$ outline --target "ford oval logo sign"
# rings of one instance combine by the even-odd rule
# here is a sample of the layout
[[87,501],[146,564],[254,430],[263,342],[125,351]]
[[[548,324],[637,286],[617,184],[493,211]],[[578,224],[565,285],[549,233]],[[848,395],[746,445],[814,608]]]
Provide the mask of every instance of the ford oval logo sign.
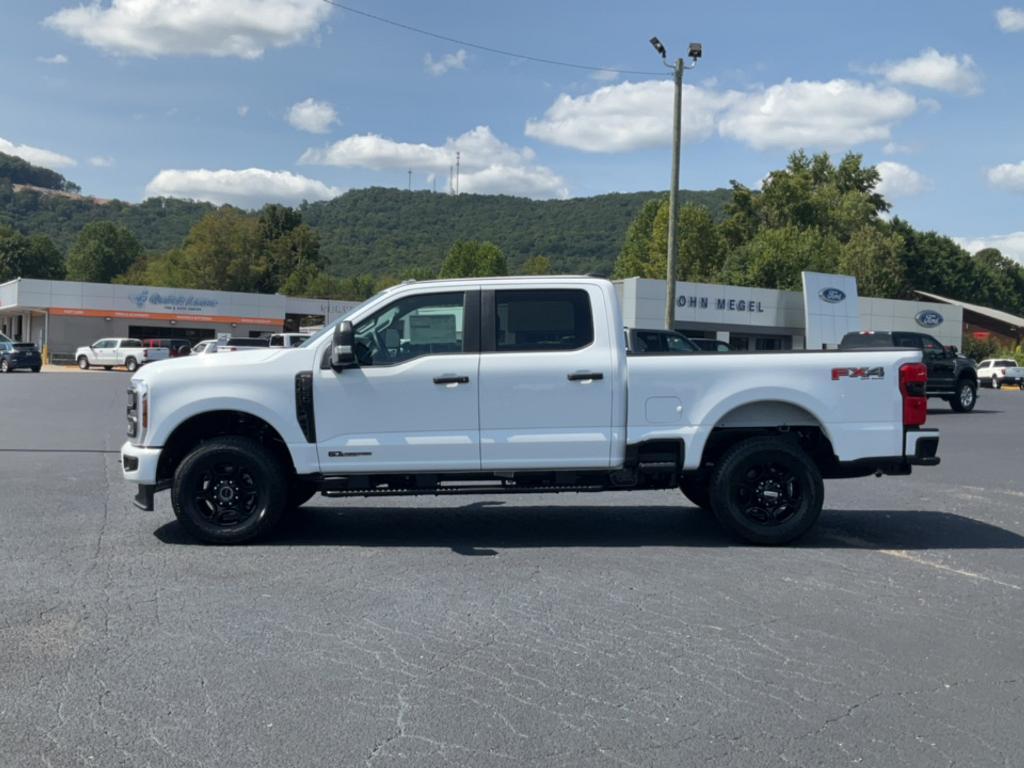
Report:
[[834,304],[842,302],[846,298],[846,294],[839,288],[823,288],[819,293],[820,298],[824,301],[828,303]]
[[915,317],[916,322],[921,326],[927,328],[933,328],[942,324],[944,318],[940,313],[934,310],[921,310]]

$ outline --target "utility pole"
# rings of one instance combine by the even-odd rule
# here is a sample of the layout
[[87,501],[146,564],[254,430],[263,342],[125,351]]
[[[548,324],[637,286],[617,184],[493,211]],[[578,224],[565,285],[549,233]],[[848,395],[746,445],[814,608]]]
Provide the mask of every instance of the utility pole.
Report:
[[[678,201],[681,143],[681,102],[684,71],[693,68],[702,54],[702,47],[700,43],[690,43],[688,54],[693,63],[687,67],[683,58],[677,58],[674,65],[664,64],[674,70],[674,95],[672,173],[669,194],[669,211],[666,278],[666,298],[664,322],[666,329],[673,330],[674,326],[676,295],[676,274],[678,258],[678,235],[677,231]],[[649,41],[665,61],[668,52],[656,36]]]

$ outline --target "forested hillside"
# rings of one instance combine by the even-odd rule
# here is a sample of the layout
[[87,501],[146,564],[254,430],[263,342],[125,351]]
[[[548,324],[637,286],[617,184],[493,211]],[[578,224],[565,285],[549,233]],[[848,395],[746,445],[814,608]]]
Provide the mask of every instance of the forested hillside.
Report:
[[[546,256],[556,271],[610,273],[623,241],[626,228],[646,201],[660,196],[657,192],[611,194],[588,198],[540,201],[499,195],[450,195],[382,188],[352,190],[330,201],[303,204],[300,208],[304,222],[318,232],[327,272],[342,277],[370,274],[400,275],[425,269],[437,271],[452,245],[459,240],[491,241],[501,248],[513,270],[533,256]],[[210,204],[158,197],[135,205],[116,200],[100,204],[86,198],[78,199],[26,190],[14,192],[13,183],[29,183],[58,190],[78,190],[77,186],[57,173],[0,153],[0,225],[7,225],[26,235],[47,235],[65,255],[87,223],[106,220],[127,229],[149,253],[180,247],[193,226],[216,207]],[[681,200],[706,206],[716,219],[721,219],[732,192],[723,189],[706,192],[681,192]]]
[[[329,272],[343,277],[364,274],[402,274],[414,269],[438,270],[449,249],[458,240],[491,241],[503,251],[513,272],[532,256],[547,256],[558,273],[610,273],[629,223],[648,200],[662,196],[655,192],[611,194],[587,198],[541,201],[497,195],[450,195],[377,188],[351,191],[330,201],[302,205],[303,221],[318,231]],[[681,192],[682,201],[706,206],[715,218],[721,219],[732,193],[727,189],[704,192]]]

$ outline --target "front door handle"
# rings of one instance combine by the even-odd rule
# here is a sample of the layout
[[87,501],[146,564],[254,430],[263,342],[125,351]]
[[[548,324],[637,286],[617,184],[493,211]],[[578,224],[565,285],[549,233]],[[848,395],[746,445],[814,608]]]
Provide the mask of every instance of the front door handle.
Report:
[[603,373],[597,372],[576,372],[574,373],[570,373],[567,377],[569,381],[582,381],[603,380]]
[[468,376],[445,375],[443,376],[434,377],[433,382],[438,385],[463,384],[468,384],[470,380]]

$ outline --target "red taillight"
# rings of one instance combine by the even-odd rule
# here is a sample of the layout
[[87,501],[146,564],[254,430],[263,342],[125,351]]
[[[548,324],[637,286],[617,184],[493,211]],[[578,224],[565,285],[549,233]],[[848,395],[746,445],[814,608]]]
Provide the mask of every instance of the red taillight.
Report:
[[922,363],[908,363],[901,366],[899,373],[900,388],[903,399],[903,424],[907,427],[921,426],[926,422],[927,408],[926,386],[928,375],[926,366]]

